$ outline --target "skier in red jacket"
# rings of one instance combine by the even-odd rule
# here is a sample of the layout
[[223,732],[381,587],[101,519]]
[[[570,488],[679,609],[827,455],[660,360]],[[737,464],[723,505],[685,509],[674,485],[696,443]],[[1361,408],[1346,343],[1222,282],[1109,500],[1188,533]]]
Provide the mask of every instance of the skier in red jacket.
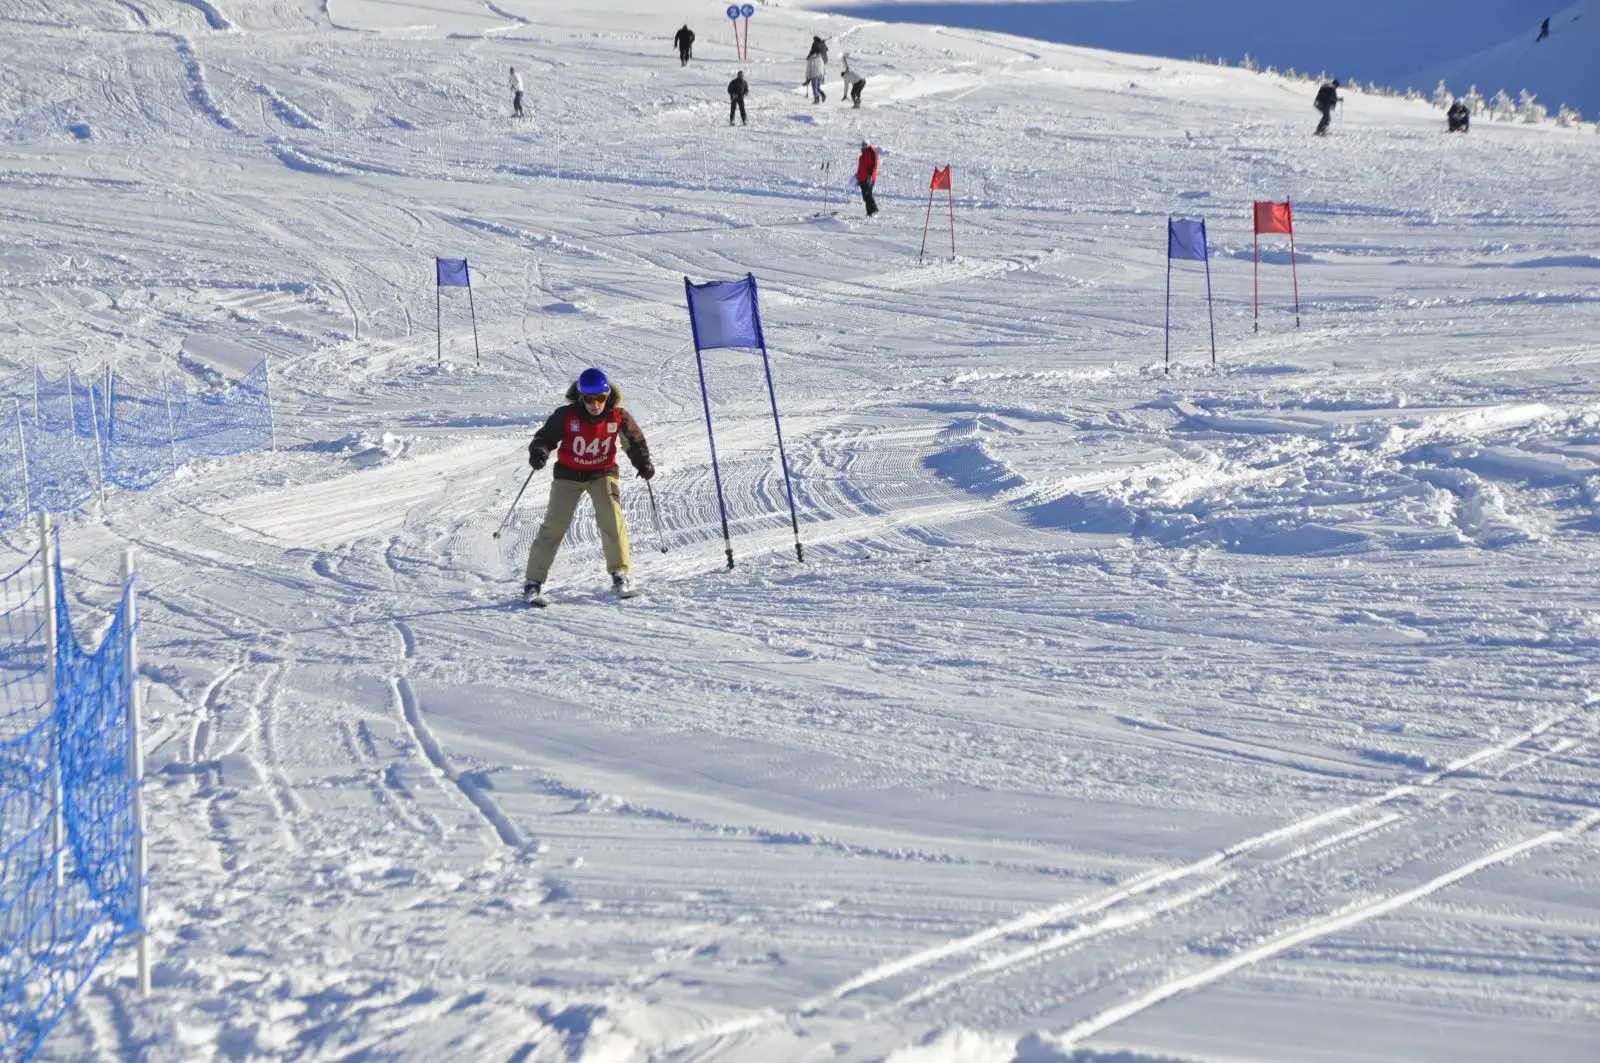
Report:
[[863,139],[857,168],[856,179],[861,189],[867,217],[871,217],[879,212],[873,194],[873,187],[878,176],[879,160],[879,152],[868,142]]

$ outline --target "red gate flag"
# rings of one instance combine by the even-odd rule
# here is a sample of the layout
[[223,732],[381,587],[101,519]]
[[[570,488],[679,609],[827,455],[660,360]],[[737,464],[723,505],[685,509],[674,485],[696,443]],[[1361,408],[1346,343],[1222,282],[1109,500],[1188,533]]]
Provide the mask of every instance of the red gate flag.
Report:
[[953,191],[951,173],[951,165],[947,164],[944,168],[935,168],[931,176],[928,208],[925,217],[925,224],[922,245],[919,251],[919,261],[921,261],[925,252],[928,227],[931,220],[931,210],[935,190],[946,190],[950,216],[951,248],[951,258],[954,259],[956,255],[953,201]]
[[1293,230],[1292,210],[1289,202],[1279,203],[1267,201],[1256,201],[1254,205],[1255,234],[1272,233],[1292,234]]
[[1255,261],[1254,331],[1259,331],[1259,236],[1263,234],[1286,234],[1289,238],[1292,277],[1294,288],[1296,327],[1300,327],[1300,306],[1292,210],[1292,200],[1282,202],[1254,201]]

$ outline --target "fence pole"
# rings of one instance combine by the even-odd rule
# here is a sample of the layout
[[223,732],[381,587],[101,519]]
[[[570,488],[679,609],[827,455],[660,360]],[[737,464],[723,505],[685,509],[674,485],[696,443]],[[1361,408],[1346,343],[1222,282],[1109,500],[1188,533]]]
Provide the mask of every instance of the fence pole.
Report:
[[20,407],[20,400],[14,398],[14,407],[16,412],[19,443],[21,450],[21,468],[23,480],[24,504],[23,516],[32,511],[31,494],[28,467],[28,454],[24,424]]
[[170,378],[163,373],[163,389],[169,432],[169,451],[172,461],[172,466],[174,474],[180,467],[176,447],[176,433],[172,408]]
[[135,588],[134,552],[130,547],[123,552],[123,571],[126,635],[123,681],[126,687],[129,740],[128,765],[133,817],[133,873],[135,897],[136,938],[138,990],[142,996],[150,994],[151,984],[147,926],[148,902],[147,871],[147,842],[143,796],[144,764],[141,703],[137,683],[137,644],[138,622]]
[[93,400],[92,389],[88,389],[88,395],[92,425],[95,435],[95,446],[100,488],[100,502],[104,507],[105,499],[105,458],[109,450],[110,441],[109,434],[105,435],[102,446],[102,435],[100,426],[98,409]]
[[271,448],[274,452],[278,449],[277,444],[275,419],[272,403],[272,393],[270,379],[270,355],[263,355],[266,396],[266,406],[269,425],[269,431]]
[[52,814],[52,858],[54,886],[63,889],[65,880],[65,847],[64,799],[61,769],[62,742],[57,702],[57,618],[51,544],[51,519],[48,513],[41,511],[38,515],[41,565],[44,579],[42,591],[43,623],[46,645],[46,712],[51,728],[50,754],[51,758],[50,779]]

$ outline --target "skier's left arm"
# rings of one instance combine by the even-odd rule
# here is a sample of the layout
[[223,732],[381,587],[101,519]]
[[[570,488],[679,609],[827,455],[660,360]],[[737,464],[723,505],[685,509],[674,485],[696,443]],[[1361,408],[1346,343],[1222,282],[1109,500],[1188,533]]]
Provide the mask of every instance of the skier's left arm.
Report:
[[619,424],[620,444],[639,476],[647,480],[653,477],[655,471],[650,456],[648,444],[641,428],[629,412],[622,409]]

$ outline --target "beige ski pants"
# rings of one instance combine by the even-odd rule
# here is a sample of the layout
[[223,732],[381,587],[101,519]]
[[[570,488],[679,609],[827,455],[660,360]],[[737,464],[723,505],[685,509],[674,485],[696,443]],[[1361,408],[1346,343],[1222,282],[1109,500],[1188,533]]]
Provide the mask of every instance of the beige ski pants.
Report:
[[613,573],[630,571],[630,551],[625,517],[620,500],[619,478],[615,473],[584,482],[552,478],[548,503],[543,522],[530,549],[525,578],[530,581],[544,582],[583,495],[587,493],[592,501],[602,542],[607,571]]

